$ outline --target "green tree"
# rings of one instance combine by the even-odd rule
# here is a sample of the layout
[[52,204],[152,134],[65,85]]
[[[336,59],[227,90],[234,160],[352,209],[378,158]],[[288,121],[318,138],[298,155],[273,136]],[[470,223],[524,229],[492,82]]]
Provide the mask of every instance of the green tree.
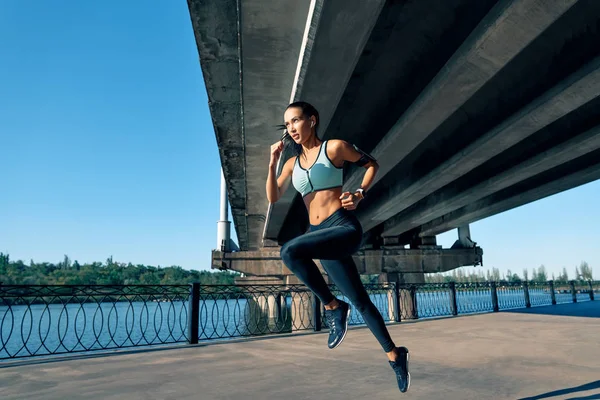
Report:
[[494,267],[493,269],[492,267],[492,280],[496,281],[500,281],[501,279],[501,275],[499,269]]
[[565,282],[569,280],[568,274],[566,269],[567,268],[563,267],[562,273],[558,275],[557,280],[557,281],[561,282]]
[[593,276],[592,269],[591,269],[586,261],[582,261],[579,268],[580,274],[580,279],[583,280],[587,281],[589,280],[593,280]]
[[59,264],[61,269],[70,269],[71,267],[71,262],[68,256],[66,255],[64,255],[64,257],[63,262]]
[[544,265],[542,265],[538,268],[537,273],[533,278],[534,281],[543,283],[548,281],[548,276]]
[[10,258],[8,254],[3,254],[5,253],[0,252],[0,267],[7,267],[10,262]]
[[61,262],[56,264],[45,262],[36,263],[31,259],[28,266],[20,260],[11,261],[8,254],[0,253],[0,280],[4,285],[17,284],[33,285],[66,284],[94,285],[99,284],[187,284],[198,281],[202,284],[233,284],[237,273],[226,271],[189,271],[177,266],[163,268],[151,266],[120,263],[115,261],[112,256],[107,259],[105,264],[96,262],[81,264],[77,261],[72,262],[66,254]]

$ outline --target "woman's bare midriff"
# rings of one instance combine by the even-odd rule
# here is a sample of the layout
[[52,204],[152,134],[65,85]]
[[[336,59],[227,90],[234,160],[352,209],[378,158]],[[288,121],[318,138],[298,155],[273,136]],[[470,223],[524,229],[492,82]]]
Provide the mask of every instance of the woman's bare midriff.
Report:
[[338,188],[323,190],[308,194],[303,199],[309,214],[309,221],[311,225],[317,225],[342,207],[340,197],[342,193],[342,187]]

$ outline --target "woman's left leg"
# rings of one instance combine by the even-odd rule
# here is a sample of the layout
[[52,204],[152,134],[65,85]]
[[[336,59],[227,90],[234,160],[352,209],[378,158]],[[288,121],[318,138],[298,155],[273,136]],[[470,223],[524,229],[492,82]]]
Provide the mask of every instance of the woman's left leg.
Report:
[[410,374],[408,370],[408,362],[409,356],[407,347],[396,347],[390,336],[382,316],[373,303],[370,298],[360,279],[359,273],[351,256],[347,256],[338,260],[321,260],[321,263],[328,274],[340,290],[351,302],[361,314],[365,322],[380,344],[388,357],[390,365],[396,374],[397,384],[401,392],[406,392],[410,385]]

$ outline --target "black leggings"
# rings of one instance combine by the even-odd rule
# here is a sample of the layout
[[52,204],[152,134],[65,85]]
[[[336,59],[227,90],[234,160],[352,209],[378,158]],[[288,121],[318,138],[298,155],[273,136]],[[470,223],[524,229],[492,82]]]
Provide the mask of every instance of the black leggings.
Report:
[[308,232],[285,243],[281,249],[281,257],[287,267],[320,299],[323,304],[327,304],[335,299],[313,259],[319,259],[325,270],[335,284],[361,314],[366,324],[379,342],[385,352],[391,351],[395,346],[391,338],[381,315],[372,302],[362,283],[352,256],[359,248],[362,240],[362,228],[360,223],[354,215],[344,209],[340,209],[327,218],[318,225],[311,225]]

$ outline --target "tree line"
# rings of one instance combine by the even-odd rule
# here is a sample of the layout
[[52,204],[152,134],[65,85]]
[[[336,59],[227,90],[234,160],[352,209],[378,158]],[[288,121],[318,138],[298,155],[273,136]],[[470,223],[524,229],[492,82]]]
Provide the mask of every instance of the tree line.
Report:
[[425,282],[432,283],[463,282],[478,282],[491,281],[520,282],[524,281],[535,282],[546,282],[550,280],[564,282],[572,280],[579,281],[586,281],[593,280],[593,271],[587,262],[583,261],[579,266],[575,266],[574,274],[570,276],[564,266],[562,272],[557,276],[553,273],[549,276],[544,265],[537,268],[533,268],[530,275],[528,268],[523,269],[521,276],[509,269],[502,275],[497,267],[485,272],[481,269],[468,273],[465,269],[455,269],[448,273],[425,274]]
[[[80,264],[77,260],[73,261],[65,255],[63,261],[56,263],[43,262],[38,264],[32,260],[27,264],[20,260],[12,261],[9,254],[0,253],[0,283],[7,285],[101,285],[168,284],[187,284],[191,283],[232,285],[239,273],[228,271],[208,271],[186,270],[179,266],[166,267],[116,262],[110,256],[104,263],[98,262]],[[593,280],[593,270],[584,260],[580,265],[575,267],[574,274],[570,276],[565,267],[557,277],[553,274],[549,276],[544,266],[533,268],[530,274],[528,269],[524,269],[521,276],[509,269],[502,275],[497,267],[486,271],[480,269],[469,272],[463,268],[455,269],[448,273],[425,274],[425,281],[429,283],[499,281],[513,282],[530,281],[536,282],[577,280],[582,281]],[[365,284],[377,282],[377,275],[360,277]]]
[[186,270],[179,266],[160,267],[137,264],[115,262],[111,256],[104,263],[98,262],[80,264],[77,260],[73,261],[65,255],[63,261],[56,263],[43,262],[37,263],[32,260],[27,264],[20,260],[15,261],[11,260],[9,254],[0,253],[0,283],[6,285],[120,285],[149,284],[186,284],[197,282],[204,284],[234,284],[234,280],[238,273],[226,271],[206,271]]

